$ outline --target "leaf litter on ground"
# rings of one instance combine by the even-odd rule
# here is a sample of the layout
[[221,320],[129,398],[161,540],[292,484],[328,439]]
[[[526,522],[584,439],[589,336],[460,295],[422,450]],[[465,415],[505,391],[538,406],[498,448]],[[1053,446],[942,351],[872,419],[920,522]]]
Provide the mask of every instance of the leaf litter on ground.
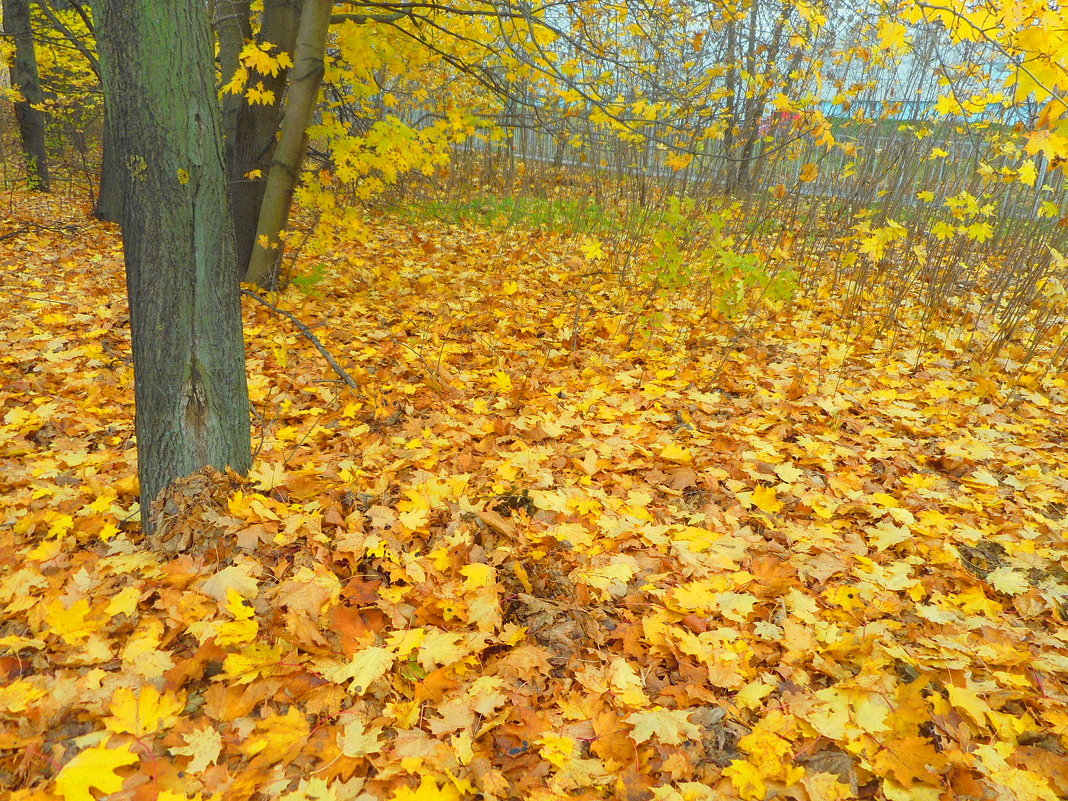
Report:
[[0,231],[27,229],[0,241],[0,277],[7,300],[0,412],[0,784],[12,799],[596,799],[1054,799],[1068,794],[1068,631],[1066,393],[1064,377],[1049,374],[1012,388],[958,347],[922,361],[906,314],[893,349],[870,336],[848,335],[827,305],[798,301],[753,335],[741,336],[695,307],[665,308],[658,324],[663,345],[634,343],[609,280],[591,279],[572,242],[543,232],[495,231],[378,219],[366,241],[328,262],[313,291],[293,286],[274,299],[309,325],[360,384],[350,392],[288,322],[244,301],[256,466],[247,479],[205,470],[176,484],[159,507],[160,535],[150,544],[139,533],[129,342],[119,239],[113,227],[71,219],[76,228],[32,227],[64,217],[54,200],[17,196]]

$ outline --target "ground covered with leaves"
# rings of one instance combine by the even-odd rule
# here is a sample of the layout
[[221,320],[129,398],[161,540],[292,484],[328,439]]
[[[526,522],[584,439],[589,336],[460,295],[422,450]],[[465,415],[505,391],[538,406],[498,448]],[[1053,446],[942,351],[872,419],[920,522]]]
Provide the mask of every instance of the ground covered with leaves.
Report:
[[1053,799],[1068,795],[1068,552],[1066,546],[1068,391],[1062,378],[975,365],[952,334],[940,355],[918,353],[908,308],[894,337],[853,336],[835,327],[832,304],[795,303],[753,336],[692,308],[662,308],[653,346],[574,245],[543,232],[505,233],[378,219],[364,243],[272,301],[306,321],[360,385],[349,391],[288,321],[244,298],[257,463],[248,480],[206,471],[178,484],[159,509],[160,543],[149,549],[138,522],[130,356],[119,238],[114,229],[18,196],[0,225],[0,281],[6,302],[0,366],[0,786],[14,799],[515,799],[1003,799]]

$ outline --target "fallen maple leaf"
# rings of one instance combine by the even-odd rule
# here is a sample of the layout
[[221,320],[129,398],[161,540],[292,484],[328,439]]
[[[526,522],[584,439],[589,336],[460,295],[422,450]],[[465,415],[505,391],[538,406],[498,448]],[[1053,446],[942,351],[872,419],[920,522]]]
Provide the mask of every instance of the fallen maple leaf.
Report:
[[624,720],[634,727],[630,735],[636,744],[641,744],[655,736],[664,745],[678,745],[689,739],[701,739],[701,729],[688,720],[692,710],[670,710],[657,706],[650,710],[633,713]]
[[192,757],[186,768],[187,772],[197,774],[204,770],[210,765],[215,764],[222,750],[222,739],[219,733],[210,724],[183,735],[186,745],[169,748],[171,755]]
[[777,513],[782,510],[784,504],[777,499],[775,488],[761,485],[756,487],[753,491],[752,496],[753,505],[762,511],[770,513]]
[[378,646],[370,646],[356,653],[348,664],[339,663],[321,667],[322,673],[327,680],[337,683],[350,682],[350,690],[357,695],[365,694],[373,682],[387,673],[397,657],[392,649]]
[[379,739],[383,731],[382,727],[367,728],[364,721],[357,719],[346,724],[338,736],[338,745],[341,751],[345,756],[352,757],[364,756],[381,751],[383,746]]
[[150,685],[135,690],[128,688],[120,688],[113,695],[110,706],[111,716],[105,720],[105,726],[110,730],[117,733],[129,733],[139,737],[172,727],[185,707],[185,698],[169,693],[161,693],[154,687]]
[[97,801],[90,791],[92,787],[106,794],[117,792],[123,787],[124,779],[115,772],[118,768],[138,762],[140,758],[125,748],[113,749],[99,746],[85,749],[79,753],[61,769],[56,778],[56,788],[66,801]]

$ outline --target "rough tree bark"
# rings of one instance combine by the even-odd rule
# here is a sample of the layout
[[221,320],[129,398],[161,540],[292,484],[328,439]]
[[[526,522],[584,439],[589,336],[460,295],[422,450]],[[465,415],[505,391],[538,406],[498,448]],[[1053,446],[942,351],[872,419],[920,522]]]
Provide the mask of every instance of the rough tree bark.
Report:
[[[251,260],[260,210],[277,140],[276,135],[281,122],[289,70],[280,70],[276,76],[256,76],[256,80],[275,96],[275,103],[250,105],[242,95],[228,94],[223,100],[223,123],[227,177],[229,183],[231,215],[234,223],[236,256],[239,273],[244,274]],[[252,34],[250,1],[246,0],[216,0],[215,19],[224,84],[229,82],[238,66],[238,57],[245,42]],[[293,55],[302,9],[302,0],[265,0],[257,42],[273,44],[277,50]]]
[[2,5],[4,33],[14,39],[15,53],[12,68],[12,82],[23,97],[14,104],[20,139],[31,188],[48,192],[50,183],[46,147],[46,117],[40,106],[44,99],[40,82],[31,23],[29,0],[3,0]]
[[148,512],[158,493],[172,481],[207,465],[245,472],[251,464],[249,414],[237,275],[227,200],[219,110],[212,70],[213,56],[205,4],[185,0],[99,0],[94,6],[105,92],[111,113],[124,124],[116,134],[124,199],[122,216],[135,374],[136,426],[143,521],[151,534],[152,520]]
[[324,59],[333,3],[329,0],[305,0],[302,9],[285,109],[260,208],[252,254],[244,280],[266,288],[274,288],[282,244],[279,238],[287,223],[294,193],[307,147],[307,129],[312,122],[325,69]]
[[93,215],[100,220],[111,222],[120,222],[122,213],[123,191],[121,178],[122,168],[118,139],[121,133],[121,126],[115,121],[110,109],[110,104],[105,100],[100,184]]

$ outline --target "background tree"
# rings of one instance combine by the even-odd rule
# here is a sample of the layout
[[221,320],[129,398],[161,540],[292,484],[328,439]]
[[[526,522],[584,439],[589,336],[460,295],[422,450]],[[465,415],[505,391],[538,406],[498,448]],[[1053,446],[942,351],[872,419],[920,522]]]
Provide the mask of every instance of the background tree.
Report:
[[29,0],[3,0],[2,4],[4,31],[14,41],[14,57],[12,63],[12,81],[20,96],[15,102],[15,114],[19,130],[20,140],[31,187],[43,191],[48,191],[50,183],[46,143],[46,117],[40,106],[44,99],[39,76],[31,18]]
[[122,222],[133,347],[139,470],[144,525],[151,531],[150,504],[168,483],[205,465],[246,471],[250,465],[249,412],[237,276],[227,202],[219,109],[212,67],[212,48],[205,5],[184,0],[107,0],[96,5],[101,66],[108,106],[116,121],[116,143],[123,158],[120,171],[124,198]]
[[325,68],[324,60],[333,2],[329,0],[305,0],[301,13],[293,57],[293,65],[284,114],[260,203],[252,251],[245,274],[245,280],[263,286],[272,286],[276,283],[280,252],[279,234],[286,226],[307,148],[308,130],[313,121]]
[[72,51],[72,57],[51,65],[58,75],[42,77],[47,91],[49,84],[57,84],[55,96],[64,100],[63,107],[54,108],[53,118],[66,122],[68,126],[60,129],[61,134],[74,141],[74,150],[86,156],[95,143],[94,130],[103,108],[103,130],[99,139],[100,165],[93,215],[100,220],[118,223],[122,210],[122,188],[119,181],[119,155],[109,141],[114,135],[110,114],[100,97],[100,65],[96,55],[96,31],[88,4],[74,0],[35,0],[33,8],[38,14],[37,42],[56,50]]
[[[275,59],[273,71],[256,74],[257,102],[253,103],[240,91],[225,91],[222,103],[226,169],[230,193],[230,208],[234,225],[236,262],[242,275],[251,260],[267,176],[270,170],[284,107],[285,89],[289,74],[289,61]],[[255,28],[251,5],[247,0],[216,0],[214,11],[214,25],[218,40],[222,83],[226,86],[244,85],[249,73],[241,57],[248,58],[250,44],[256,53],[294,53],[302,5],[296,0],[265,0]]]

